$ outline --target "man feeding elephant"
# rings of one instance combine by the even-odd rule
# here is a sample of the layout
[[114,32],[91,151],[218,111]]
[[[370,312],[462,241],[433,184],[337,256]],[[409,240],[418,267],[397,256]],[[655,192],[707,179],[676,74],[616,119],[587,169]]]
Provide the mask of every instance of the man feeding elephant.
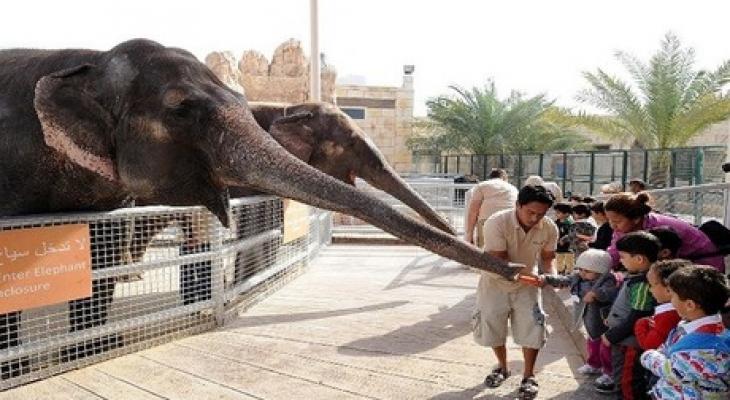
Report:
[[[148,40],[130,40],[106,52],[86,50],[5,50],[0,52],[0,144],[0,180],[0,216],[87,210],[109,210],[124,206],[130,197],[144,204],[205,205],[226,227],[228,223],[226,187],[245,187],[296,200],[313,206],[353,215],[390,233],[445,257],[513,279],[522,268],[489,255],[449,234],[405,216],[383,202],[321,172],[292,155],[256,123],[244,97],[228,88],[203,64],[187,51],[166,47]],[[3,339],[0,347],[13,346],[19,342]],[[3,327],[14,330],[12,323]]]
[[[544,345],[546,338],[546,317],[543,310],[540,289],[536,287],[508,281],[492,273],[483,273],[478,286],[476,310],[473,317],[474,337],[478,344],[491,347],[498,361],[498,366],[485,378],[485,386],[493,388],[500,386],[510,375],[507,362],[507,351],[505,346],[507,337],[507,324],[509,319],[515,343],[523,348],[524,364],[523,376],[519,389],[521,398],[534,398],[539,390],[534,374],[534,367],[539,350]],[[539,262],[547,273],[554,274],[554,261],[558,236],[558,229],[553,221],[544,217],[554,201],[553,195],[542,186],[527,185],[519,190],[514,208],[497,212],[484,223],[486,241],[484,250],[496,257],[526,265],[536,273]]]

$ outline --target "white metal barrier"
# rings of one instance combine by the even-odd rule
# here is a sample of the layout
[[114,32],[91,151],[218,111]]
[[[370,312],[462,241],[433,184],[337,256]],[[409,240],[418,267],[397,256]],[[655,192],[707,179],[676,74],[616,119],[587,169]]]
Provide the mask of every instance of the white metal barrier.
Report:
[[[701,185],[652,190],[648,191],[654,199],[654,206],[658,211],[675,216],[694,224],[699,224],[709,219],[714,219],[724,222],[725,226],[730,226],[730,183],[718,183]],[[456,184],[448,179],[432,178],[434,179],[423,178],[407,181],[433,208],[446,217],[459,234],[463,234],[464,229],[465,207],[466,192],[476,184]],[[357,181],[357,187],[361,190],[366,191],[407,214],[417,217],[415,213],[408,207],[388,194],[371,187],[362,181]],[[366,223],[350,217],[335,217],[335,227],[342,231],[344,227]]]
[[[87,226],[91,259],[92,296],[36,307],[3,308],[4,314],[0,313],[0,390],[169,341],[176,338],[207,330],[224,323],[226,312],[234,310],[239,303],[253,301],[255,297],[279,285],[306,265],[308,261],[331,237],[331,213],[297,204],[289,205],[297,211],[290,213],[279,198],[268,196],[232,200],[230,211],[232,224],[230,229],[223,228],[215,217],[202,207],[143,207],[117,210],[112,212],[45,215],[0,219],[0,260],[8,265],[27,253],[12,249],[10,237],[18,237],[33,228]],[[33,285],[23,286],[22,275],[13,275],[0,268],[0,302],[8,302],[13,291],[33,290]],[[75,243],[51,244],[44,241],[42,254],[57,252]]]

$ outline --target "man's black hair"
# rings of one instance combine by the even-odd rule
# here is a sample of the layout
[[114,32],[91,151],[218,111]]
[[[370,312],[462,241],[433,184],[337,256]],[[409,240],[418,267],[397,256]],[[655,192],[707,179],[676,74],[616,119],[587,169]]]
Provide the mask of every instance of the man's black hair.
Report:
[[685,268],[693,265],[694,264],[690,261],[682,259],[671,259],[665,260],[658,261],[651,266],[651,269],[655,272],[657,276],[661,281],[664,286],[668,286],[669,278],[674,272],[682,268]]
[[659,251],[661,247],[661,243],[657,237],[645,231],[635,231],[627,234],[619,239],[616,243],[617,250],[634,255],[641,255],[647,258],[651,263],[657,261]]
[[596,199],[592,197],[588,196],[587,196],[583,198],[583,203],[590,205],[591,204],[597,201],[596,200]]
[[604,201],[600,200],[598,200],[590,205],[591,211],[598,213],[605,214],[605,210],[604,205],[605,205]]
[[647,231],[659,239],[661,245],[660,249],[667,249],[671,252],[671,257],[676,257],[679,249],[682,245],[682,240],[678,234],[672,229],[668,227],[656,227]]
[[488,176],[489,179],[499,178],[504,179],[506,180],[508,176],[506,171],[504,169],[498,168],[492,168]]
[[569,201],[582,202],[583,200],[583,196],[580,194],[571,194],[569,197]]
[[712,315],[718,313],[724,306],[730,296],[730,290],[727,279],[724,274],[712,267],[701,265],[694,265],[689,267],[680,269],[674,272],[669,278],[669,288],[682,300],[691,300],[698,304],[706,315]]
[[567,203],[563,202],[559,202],[553,205],[553,209],[559,212],[567,214],[571,213],[572,209],[571,205]]
[[642,179],[636,178],[632,178],[629,182],[630,186],[632,184],[639,186],[640,190],[645,190],[646,188],[646,184]]
[[541,185],[525,185],[519,190],[517,203],[522,206],[532,202],[537,202],[551,206],[555,199],[552,193],[543,186]]
[[591,213],[589,206],[586,204],[577,204],[572,207],[572,213],[577,214],[581,216],[590,217]]

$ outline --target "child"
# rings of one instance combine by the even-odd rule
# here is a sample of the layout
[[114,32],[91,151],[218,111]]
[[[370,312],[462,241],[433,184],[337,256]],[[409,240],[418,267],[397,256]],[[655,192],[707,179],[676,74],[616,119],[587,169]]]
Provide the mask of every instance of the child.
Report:
[[572,273],[575,261],[574,253],[570,249],[570,244],[569,240],[570,228],[573,223],[571,215],[572,208],[569,204],[560,202],[554,205],[553,208],[555,210],[556,218],[555,222],[559,231],[559,238],[556,253],[556,269],[559,274]]
[[667,260],[676,258],[679,250],[682,245],[682,241],[678,234],[672,228],[663,226],[650,229],[647,231],[659,239],[661,245],[657,260]]
[[596,201],[590,206],[591,210],[591,214],[598,227],[594,242],[589,243],[589,247],[602,250],[606,250],[610,245],[612,239],[613,231],[606,216],[603,201]]
[[691,266],[679,270],[671,275],[668,282],[671,293],[671,301],[683,320],[659,349],[646,351],[641,357],[641,364],[659,378],[656,384],[651,389],[651,394],[654,399],[730,399],[730,331],[723,326],[719,312],[730,296],[727,278],[714,268],[705,266]]
[[671,292],[668,287],[668,280],[670,275],[674,272],[682,268],[688,267],[693,264],[689,261],[678,259],[672,260],[658,261],[650,267],[646,277],[650,287],[650,291],[657,303],[653,316],[639,319],[634,326],[634,332],[638,343],[642,350],[656,349],[666,340],[669,333],[680,321],[680,316],[674,308],[671,302]]
[[[612,349],[613,382],[618,383],[624,399],[647,398],[644,370],[639,363],[640,348],[634,334],[634,325],[639,318],[652,315],[655,303],[650,293],[646,275],[652,263],[656,262],[660,246],[659,240],[654,236],[644,231],[630,232],[617,241],[616,246],[619,253],[621,262],[628,272],[622,284],[616,299],[612,306],[607,319],[608,330],[602,335],[602,340],[605,345],[610,345]],[[608,384],[596,384],[596,390],[602,393],[612,393],[618,388],[614,385]]]
[[578,320],[582,319],[589,337],[587,341],[587,350],[588,356],[587,363],[578,369],[579,373],[587,375],[603,373],[595,382],[612,382],[611,348],[602,344],[600,338],[607,328],[603,321],[602,310],[610,307],[618,292],[617,278],[611,270],[612,260],[609,254],[603,250],[589,249],[581,254],[576,261],[577,274],[570,277],[563,277],[546,275],[542,277],[547,284],[556,287],[564,287],[570,285],[572,294],[579,296],[580,302],[576,306]]
[[595,223],[591,218],[591,209],[585,204],[578,204],[572,207],[572,211],[574,222],[570,227],[569,242],[570,240],[570,248],[576,258],[584,251],[588,249],[588,243],[592,241],[597,229]]

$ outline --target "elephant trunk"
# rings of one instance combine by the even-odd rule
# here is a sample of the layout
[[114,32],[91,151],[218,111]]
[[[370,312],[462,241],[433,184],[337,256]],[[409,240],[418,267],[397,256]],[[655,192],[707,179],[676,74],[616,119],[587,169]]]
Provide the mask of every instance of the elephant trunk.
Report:
[[383,202],[327,175],[308,165],[290,154],[256,124],[248,110],[241,107],[222,110],[219,116],[220,122],[228,132],[220,136],[220,153],[223,158],[219,172],[228,186],[252,186],[269,193],[299,201],[317,207],[352,215],[370,223],[398,237],[445,257],[479,269],[499,274],[510,279],[516,278],[518,267],[483,252],[479,249],[453,236],[399,213]]
[[429,204],[389,166],[382,167],[382,169],[375,173],[368,172],[363,174],[363,179],[373,186],[388,193],[408,206],[415,211],[429,223],[435,227],[443,231],[452,235],[457,235],[454,229],[445,218],[441,215]]

